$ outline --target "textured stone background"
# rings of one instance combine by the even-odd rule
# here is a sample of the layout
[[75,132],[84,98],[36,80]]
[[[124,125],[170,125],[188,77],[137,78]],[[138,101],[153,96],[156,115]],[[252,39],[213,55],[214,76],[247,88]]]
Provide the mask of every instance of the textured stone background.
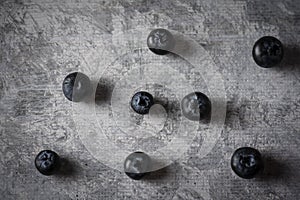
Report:
[[[126,0],[122,1],[74,1],[68,0],[64,1],[22,0],[11,1],[1,0],[0,5],[0,137],[0,199],[174,199],[300,199],[300,190],[299,186],[300,174],[299,146],[300,142],[300,6],[299,0],[226,0],[222,1],[210,0],[201,1],[191,0],[157,1]],[[101,47],[97,41],[105,36],[112,41],[115,35],[137,27],[153,28],[158,27],[168,28],[189,36],[198,42],[210,53],[224,79],[228,103],[226,120],[221,137],[213,149],[205,158],[199,159],[197,155],[197,140],[192,146],[187,156],[143,181],[138,182],[130,180],[124,174],[113,169],[96,160],[86,149],[79,138],[72,115],[72,104],[63,97],[61,89],[61,82],[66,74],[76,70],[83,64],[82,57],[92,50]],[[229,160],[234,150],[242,146],[251,146],[259,149],[265,157],[266,167],[264,173],[252,180],[243,180],[234,175],[230,168]],[[263,35],[272,35],[278,37],[285,46],[285,57],[281,66],[273,69],[263,69],[256,66],[251,56],[252,44]],[[42,149],[53,149],[66,159],[65,172],[58,176],[44,177],[37,172],[33,163],[35,155]]]

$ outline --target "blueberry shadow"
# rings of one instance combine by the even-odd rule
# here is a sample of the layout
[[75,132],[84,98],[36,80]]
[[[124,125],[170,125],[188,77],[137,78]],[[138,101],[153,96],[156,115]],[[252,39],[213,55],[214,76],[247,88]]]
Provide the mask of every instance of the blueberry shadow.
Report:
[[234,101],[231,101],[227,102],[226,110],[226,114],[225,123],[224,125],[228,127],[233,128],[237,120],[242,121],[244,121],[242,114],[241,116],[241,111],[243,111],[243,109],[244,105],[238,106],[236,102]]
[[96,86],[95,95],[95,102],[97,105],[101,105],[100,104],[111,100],[112,94],[114,87],[114,85],[112,81],[108,79],[102,78],[98,81],[100,82],[95,82],[92,84]]
[[149,172],[144,178],[143,176],[143,180],[148,181],[164,180],[165,179],[169,180],[171,176],[175,176],[174,175],[171,171],[173,171],[169,168],[171,168],[171,166],[167,166],[163,168],[155,171]]
[[262,172],[262,177],[265,177],[268,181],[268,179],[270,180],[275,179],[282,178],[286,172],[286,165],[284,163],[280,163],[280,162],[272,158],[268,158],[267,160],[265,157],[264,167],[263,174]]
[[273,158],[273,157],[264,155],[263,158],[264,163],[264,167],[257,176],[256,178],[265,181],[273,182],[274,181],[287,178],[288,177],[294,176],[295,174],[289,170],[289,166],[283,162],[281,162]]
[[60,159],[61,163],[60,167],[56,174],[57,176],[66,177],[72,177],[76,175],[77,173],[78,175],[78,171],[77,171],[79,166],[78,166],[76,162],[69,160],[71,159],[64,158],[62,158]]
[[284,57],[281,64],[284,67],[291,67],[297,65],[299,68],[300,62],[300,46],[298,45],[287,45],[285,46],[284,47]]
[[270,70],[274,70],[275,72],[287,74],[285,75],[289,76],[294,77],[298,80],[300,80],[300,46],[296,45],[286,45],[284,48],[284,54],[282,62],[276,66],[272,68],[270,68]]

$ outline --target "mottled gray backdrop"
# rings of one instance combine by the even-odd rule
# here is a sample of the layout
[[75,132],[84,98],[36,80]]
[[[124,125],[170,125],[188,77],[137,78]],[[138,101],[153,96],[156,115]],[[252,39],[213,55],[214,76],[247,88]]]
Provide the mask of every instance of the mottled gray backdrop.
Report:
[[[172,200],[187,199],[299,199],[300,161],[300,32],[300,0],[294,0],[197,0],[148,1],[136,0],[103,1],[91,0],[26,0],[0,0],[0,185],[0,200],[17,199],[133,199],[168,199]],[[107,48],[102,44],[115,45],[116,51],[104,56],[111,56],[118,60],[123,60],[116,52],[125,48],[132,49],[132,43],[119,47],[116,40],[121,34],[138,27],[148,29],[160,27],[170,29],[188,36],[202,45],[211,56],[223,78],[227,97],[227,114],[223,131],[212,151],[202,159],[197,156],[202,142],[201,131],[183,157],[167,167],[153,174],[142,181],[133,181],[122,173],[97,160],[86,148],[80,138],[74,120],[72,105],[62,94],[61,85],[63,78],[69,73],[86,66],[85,56],[96,49]],[[236,176],[230,169],[230,158],[234,150],[242,146],[251,146],[260,150],[264,156],[266,170],[256,178],[251,180],[244,180]],[[252,47],[255,41],[265,35],[272,35],[279,38],[285,46],[285,56],[281,65],[273,69],[264,69],[256,66],[251,56]],[[53,149],[64,159],[64,170],[58,175],[46,177],[38,173],[34,166],[35,155],[42,149]],[[172,96],[172,91],[159,86],[163,101],[165,95]],[[188,71],[182,70],[184,76],[189,77]],[[184,64],[178,61],[177,66]]]

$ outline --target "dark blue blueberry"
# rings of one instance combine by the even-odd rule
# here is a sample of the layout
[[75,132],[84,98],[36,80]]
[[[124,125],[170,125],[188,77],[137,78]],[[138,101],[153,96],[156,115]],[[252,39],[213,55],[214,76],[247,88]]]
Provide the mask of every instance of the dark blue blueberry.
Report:
[[172,50],[175,45],[175,41],[173,36],[168,30],[164,29],[155,29],[151,31],[147,39],[147,45],[150,50],[154,53],[160,55],[164,55],[168,53]]
[[75,72],[66,76],[64,80],[62,85],[62,89],[64,94],[67,99],[74,102],[78,102],[85,98],[91,91],[91,86],[90,79],[84,74],[79,72]]
[[150,173],[151,165],[152,167],[151,159],[148,155],[142,152],[135,152],[133,153],[132,153],[125,159],[124,164],[124,171],[126,174],[126,175],[135,180],[139,180],[145,176],[146,174]]
[[132,109],[139,114],[148,114],[151,107],[154,103],[153,97],[150,93],[143,91],[139,91],[141,92],[138,92],[132,97],[131,104]]
[[244,147],[237,149],[233,154],[231,160],[231,167],[234,172],[240,177],[242,178],[249,179],[253,178],[259,171],[263,169],[263,164],[262,157],[259,151],[253,148],[249,147]]
[[39,172],[43,174],[44,175],[52,175],[58,171],[61,164],[60,158],[57,153],[54,152],[50,150],[43,150],[36,156],[35,161],[35,165]]
[[206,119],[209,118],[211,111],[211,103],[208,97],[204,94],[200,92],[195,92],[189,94],[183,98],[181,104],[182,114],[187,118],[190,120],[194,121],[198,121],[202,119]]
[[267,36],[260,38],[254,45],[252,53],[254,60],[257,64],[258,65],[262,67],[267,68],[273,67],[277,65],[282,61],[284,52],[282,43],[276,38],[271,36]]

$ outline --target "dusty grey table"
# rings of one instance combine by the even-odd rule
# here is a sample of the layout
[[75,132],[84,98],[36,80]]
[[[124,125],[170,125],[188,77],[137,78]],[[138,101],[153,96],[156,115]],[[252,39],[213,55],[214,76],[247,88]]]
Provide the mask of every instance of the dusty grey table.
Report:
[[[299,172],[300,130],[300,0],[228,0],[224,1],[208,0],[143,1],[139,0],[112,1],[80,0],[53,1],[33,0],[0,0],[0,7],[0,131],[0,199],[174,199],[300,199]],[[179,73],[189,79],[191,71],[179,68],[188,64],[177,56],[155,57],[146,49],[138,51],[134,43],[121,43],[125,37],[140,38],[136,30],[149,30],[158,27],[163,27],[177,32],[195,41],[205,49],[211,57],[224,81],[227,105],[227,113],[223,130],[206,156],[199,156],[204,139],[199,131],[185,154],[168,166],[142,181],[133,181],[115,167],[110,167],[107,162],[101,162],[101,153],[93,153],[82,139],[82,134],[74,116],[74,106],[62,95],[61,84],[64,77],[70,72],[81,70],[93,74],[87,63],[94,59],[94,64],[101,61],[101,57],[114,59],[113,67],[134,63],[163,62],[178,68]],[[264,156],[266,166],[264,173],[252,180],[239,179],[231,170],[229,161],[234,150],[242,146],[251,146],[260,150]],[[285,56],[281,65],[273,69],[258,68],[251,56],[252,46],[256,40],[265,35],[272,35],[279,38],[285,46]],[[34,166],[35,155],[42,149],[51,149],[59,153],[66,161],[64,173],[55,176],[45,177],[38,173]],[[161,139],[162,143],[144,140],[150,147],[161,144],[155,148],[163,147],[172,137],[172,132],[159,137],[151,136]],[[174,96],[174,90],[155,85],[163,101]],[[122,135],[106,135],[121,148],[126,148],[128,144],[122,146]],[[110,80],[103,79],[102,84],[111,89],[117,86]],[[182,118],[179,113],[169,120],[171,125]],[[129,130],[123,117],[119,117],[120,122],[125,130]],[[203,78],[199,73],[199,79],[194,79],[193,84],[201,83]],[[108,78],[114,72],[117,76],[121,71],[112,71],[106,73]],[[111,54],[101,52],[108,47],[112,49]],[[96,105],[96,115],[101,117],[101,110]],[[134,54],[123,54],[128,48]],[[143,123],[143,119],[139,118],[136,122]],[[205,85],[198,84],[206,90]]]

